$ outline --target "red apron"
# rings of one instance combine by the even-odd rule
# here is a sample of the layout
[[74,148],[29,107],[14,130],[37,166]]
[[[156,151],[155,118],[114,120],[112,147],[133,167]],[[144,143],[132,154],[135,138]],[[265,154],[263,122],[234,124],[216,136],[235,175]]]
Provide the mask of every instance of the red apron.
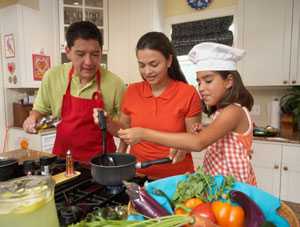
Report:
[[[98,70],[96,74],[97,90],[93,94],[92,99],[87,99],[71,96],[70,90],[72,77],[75,69],[72,67],[68,75],[68,86],[62,102],[61,115],[61,121],[57,127],[56,138],[53,150],[53,153],[61,157],[65,157],[67,150],[71,150],[74,161],[75,160],[88,163],[91,158],[102,152],[102,136],[100,128],[93,122],[93,108],[104,108],[104,104],[100,90],[100,71]],[[107,152],[115,152],[116,149],[112,135],[107,132]]]

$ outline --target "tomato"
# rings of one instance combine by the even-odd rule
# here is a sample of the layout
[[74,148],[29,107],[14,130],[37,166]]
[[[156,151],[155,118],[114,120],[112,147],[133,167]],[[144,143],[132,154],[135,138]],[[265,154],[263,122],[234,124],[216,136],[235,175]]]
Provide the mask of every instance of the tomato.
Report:
[[[216,223],[216,219],[212,209],[212,207],[210,203],[203,203],[192,209],[190,215],[195,217],[196,222],[197,224],[197,218],[200,217],[201,217],[200,220],[202,219],[203,222],[203,218],[206,218],[210,220],[211,222]],[[194,226],[196,226],[195,224]]]
[[184,209],[180,208],[175,208],[175,214],[178,215],[186,215],[187,213]]
[[199,205],[203,203],[203,201],[201,199],[197,198],[192,198],[187,200],[186,200],[184,204],[185,206],[186,207],[192,209]]
[[227,202],[217,201],[216,201],[212,203],[212,210],[217,220],[217,223],[222,227],[242,227],[244,226],[245,214],[243,209],[239,206],[234,206]]

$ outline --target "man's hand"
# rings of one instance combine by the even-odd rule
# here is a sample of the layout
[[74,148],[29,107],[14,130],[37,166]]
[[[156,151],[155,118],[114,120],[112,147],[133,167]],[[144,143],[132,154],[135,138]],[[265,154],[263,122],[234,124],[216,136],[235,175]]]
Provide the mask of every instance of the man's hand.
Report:
[[29,133],[37,133],[36,127],[37,123],[38,120],[42,118],[42,117],[46,115],[39,112],[40,111],[32,110],[29,115],[23,123],[23,127],[24,131],[25,131]]
[[37,133],[37,131],[35,127],[36,127],[37,121],[36,117],[32,115],[30,115],[30,117],[29,115],[23,123],[23,127],[24,131],[28,132],[29,133]]
[[99,108],[94,108],[93,111],[93,116],[94,122],[97,126],[99,123],[99,111],[103,111],[105,116],[106,117],[107,117],[107,113],[103,110],[105,109]]
[[172,158],[172,162],[173,164],[183,161],[185,159],[186,155],[188,152],[188,151],[172,148],[170,148],[170,151],[169,156],[171,160]]
[[139,143],[141,140],[141,139],[143,132],[143,128],[142,128],[134,127],[136,128],[120,129],[118,132],[119,137],[126,143],[132,145]]

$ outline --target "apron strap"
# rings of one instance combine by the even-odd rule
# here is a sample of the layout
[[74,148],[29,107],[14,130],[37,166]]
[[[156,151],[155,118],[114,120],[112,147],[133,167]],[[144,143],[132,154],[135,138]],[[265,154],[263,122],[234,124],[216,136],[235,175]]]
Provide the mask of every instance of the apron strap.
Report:
[[[102,98],[101,90],[100,87],[100,83],[101,73],[99,69],[98,69],[96,73],[96,80],[97,90],[93,93],[92,98],[94,100],[98,100]],[[69,94],[70,96],[70,91],[72,78],[74,73],[74,67],[72,66],[73,67],[69,70],[68,75],[68,84],[66,92],[66,94]]]
[[102,95],[100,86],[101,80],[100,81],[101,77],[101,73],[100,70],[97,70],[96,75],[96,80],[97,90],[93,93],[92,98],[94,100],[99,100],[103,98]]
[[68,84],[66,92],[66,94],[70,94],[70,88],[72,77],[74,73],[74,67],[72,66],[68,73]]

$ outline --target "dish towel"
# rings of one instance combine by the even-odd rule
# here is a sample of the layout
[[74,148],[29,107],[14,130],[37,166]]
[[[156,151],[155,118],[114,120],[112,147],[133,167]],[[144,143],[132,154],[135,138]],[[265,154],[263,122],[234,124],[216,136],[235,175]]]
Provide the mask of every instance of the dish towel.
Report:
[[[254,186],[239,182],[234,182],[233,189],[244,193],[252,199],[261,209],[265,216],[266,220],[271,222],[275,225],[279,227],[289,227],[288,222],[282,217],[278,215],[276,211],[280,206],[281,203],[279,199],[268,193],[261,190]],[[179,182],[187,179],[188,175],[178,175],[171,177],[165,178],[148,183],[145,184],[145,188],[148,193],[159,203],[166,209],[170,212],[173,213],[172,209],[167,199],[162,196],[157,195],[153,193],[154,189],[159,189],[163,191],[169,199],[171,199],[176,190],[176,187]],[[224,177],[222,176],[217,176],[213,178],[215,179],[216,187],[218,187],[223,183]],[[131,216],[128,218],[131,220],[138,220],[135,218],[142,218],[135,215],[135,217]]]

